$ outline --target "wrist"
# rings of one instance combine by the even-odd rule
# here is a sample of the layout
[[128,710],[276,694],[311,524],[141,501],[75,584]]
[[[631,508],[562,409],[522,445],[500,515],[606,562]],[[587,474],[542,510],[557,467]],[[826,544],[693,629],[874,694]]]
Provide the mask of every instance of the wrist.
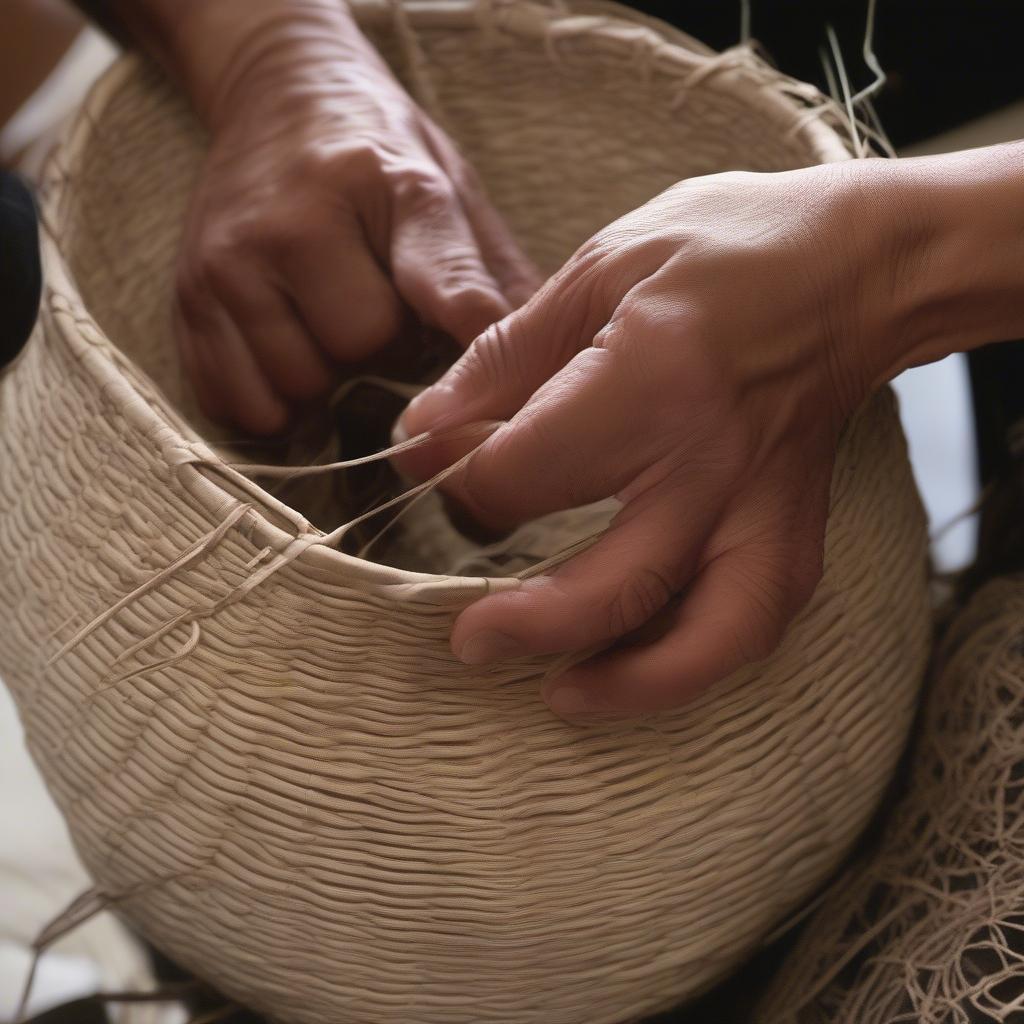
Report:
[[926,215],[934,227],[934,239],[922,268],[916,337],[907,366],[938,359],[951,353],[1024,335],[1024,143],[1015,143],[968,152],[905,162],[912,187],[921,194]]
[[1024,144],[1018,143],[966,152],[903,160],[861,162],[857,216],[868,233],[858,232],[865,253],[878,263],[872,286],[865,291],[874,297],[874,308],[868,313],[865,334],[871,388],[879,386],[907,368],[990,343],[1024,335]]
[[210,0],[188,3],[168,33],[172,71],[183,86],[202,122],[214,130],[231,117],[231,111],[241,103],[251,102],[269,89],[278,94],[298,79],[309,82],[323,62],[346,63],[358,57],[362,65],[384,70],[382,62],[358,29],[344,0]]

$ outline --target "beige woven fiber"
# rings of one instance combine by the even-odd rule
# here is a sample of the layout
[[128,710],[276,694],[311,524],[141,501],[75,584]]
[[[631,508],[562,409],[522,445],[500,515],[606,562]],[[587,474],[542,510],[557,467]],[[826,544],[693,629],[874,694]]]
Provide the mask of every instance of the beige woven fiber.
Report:
[[879,845],[834,885],[784,966],[758,1015],[759,1024],[971,1024],[978,1022],[1016,1022],[1024,1019],[1024,614],[1024,577],[1017,575],[989,581],[955,619],[942,644],[939,670],[929,690],[920,735],[916,736],[909,785],[887,821]]
[[[546,662],[526,660],[482,672],[457,663],[447,645],[454,614],[478,595],[518,580],[415,573],[332,551],[301,515],[228,467],[182,385],[168,318],[173,262],[186,199],[204,140],[171,89],[130,60],[104,78],[50,164],[45,199],[47,288],[40,328],[0,386],[0,671],[17,699],[30,746],[99,890],[159,947],[233,998],[291,1024],[554,1024],[614,1024],[666,1007],[719,979],[828,878],[871,813],[905,741],[929,644],[924,525],[891,395],[879,395],[848,427],[835,471],[823,582],[775,656],[728,679],[687,710],[642,721],[574,727],[553,717],[537,695]],[[679,178],[732,168],[775,170],[848,157],[846,146],[814,92],[785,82],[743,50],[718,57],[655,23],[615,18],[602,9],[449,1],[394,8],[365,5],[359,16],[399,73],[457,139],[533,256],[551,270],[594,231]],[[554,553],[587,518],[534,528],[538,557]]]

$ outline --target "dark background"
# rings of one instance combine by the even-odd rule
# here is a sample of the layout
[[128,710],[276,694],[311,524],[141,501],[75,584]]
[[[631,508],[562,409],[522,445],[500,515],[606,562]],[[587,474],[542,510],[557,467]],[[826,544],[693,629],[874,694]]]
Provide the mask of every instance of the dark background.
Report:
[[[874,49],[889,80],[875,106],[896,148],[929,137],[1024,97],[1024,69],[1019,31],[1024,7],[1019,0],[916,0],[877,0]],[[752,36],[763,45],[780,69],[795,77],[825,86],[818,50],[827,43],[826,28],[831,23],[839,37],[843,58],[857,89],[873,79],[861,56],[868,0],[751,0]],[[738,42],[740,27],[740,0],[703,0],[699,2],[644,0],[629,5],[670,22],[718,50]]]

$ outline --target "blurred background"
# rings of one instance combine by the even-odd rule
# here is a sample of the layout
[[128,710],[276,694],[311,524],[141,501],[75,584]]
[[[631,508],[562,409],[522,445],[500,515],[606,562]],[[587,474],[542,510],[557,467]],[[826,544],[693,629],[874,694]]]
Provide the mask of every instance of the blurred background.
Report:
[[[1024,137],[1024,88],[1015,29],[1020,4],[1008,2],[915,3],[880,0],[877,10],[873,47],[888,78],[874,105],[893,145],[901,156],[956,150]],[[967,358],[959,356],[908,372],[896,381],[915,471],[931,519],[936,565],[945,572],[966,566],[974,556],[979,478],[987,478],[998,462],[1004,415],[983,376],[970,377]],[[13,707],[0,685],[0,1024],[12,1020],[31,959],[30,947],[40,928],[89,885],[60,819],[25,752]],[[0,166],[14,167],[31,181],[50,146],[94,79],[116,56],[116,48],[62,0],[0,0]],[[854,92],[874,78],[862,55],[868,0],[754,0],[746,8],[752,34],[784,72],[827,88],[828,30],[832,26]],[[115,919],[104,914],[59,943],[39,965],[30,1012],[36,1014],[96,991],[143,990],[154,984],[147,954]],[[738,42],[742,5],[718,0],[695,2],[637,3],[719,50]],[[120,1007],[119,1020],[176,1024],[186,1018],[183,1009],[152,1004]],[[102,1020],[94,1008],[80,1007],[74,1021]]]

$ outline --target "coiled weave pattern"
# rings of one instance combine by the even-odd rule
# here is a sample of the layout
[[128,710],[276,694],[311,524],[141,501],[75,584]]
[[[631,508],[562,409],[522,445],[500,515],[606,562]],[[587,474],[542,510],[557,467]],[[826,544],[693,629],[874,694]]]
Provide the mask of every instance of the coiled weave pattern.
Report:
[[1024,577],[1018,574],[987,581],[951,623],[941,644],[903,796],[887,818],[877,844],[837,880],[809,922],[760,1007],[757,1024],[969,1024],[1020,1021],[1024,1009],[1024,727]]
[[[0,378],[0,667],[18,703],[31,748],[99,890],[160,948],[240,1002],[294,1024],[621,1022],[667,1006],[719,979],[831,873],[876,804],[908,729],[929,642],[924,526],[891,396],[879,395],[848,427],[835,470],[823,582],[774,657],[727,680],[687,710],[643,721],[574,728],[550,715],[537,694],[545,662],[527,660],[483,671],[458,664],[447,646],[453,615],[475,597],[517,580],[422,576],[330,551],[311,523],[226,467],[180,380],[168,321],[171,271],[184,204],[202,152],[202,136],[167,87],[129,60],[100,84],[49,167],[45,204],[48,286],[41,323],[20,360]],[[725,169],[784,169],[848,156],[827,115],[810,116],[800,93],[742,51],[716,57],[657,24],[529,3],[491,4],[409,3],[397,24],[391,7],[364,5],[359,17],[390,62],[456,138],[535,259],[550,270],[595,230],[680,178]]]

